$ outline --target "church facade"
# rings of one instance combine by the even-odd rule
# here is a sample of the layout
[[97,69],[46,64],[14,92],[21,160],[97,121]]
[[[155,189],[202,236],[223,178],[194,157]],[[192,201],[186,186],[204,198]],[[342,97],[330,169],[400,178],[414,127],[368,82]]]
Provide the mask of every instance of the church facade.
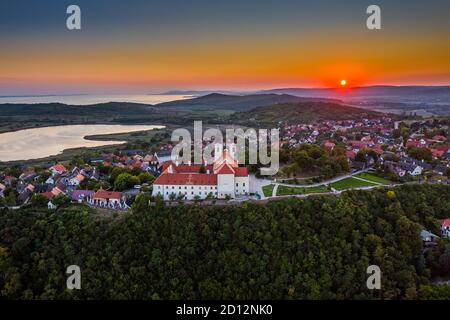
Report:
[[213,164],[209,165],[193,164],[184,164],[180,165],[176,162],[169,160],[162,165],[162,174],[153,182],[153,196],[162,196],[164,200],[178,199],[181,200],[190,200],[212,198],[224,199],[228,198],[232,199],[241,196],[249,195],[249,176],[248,169],[243,166],[239,166],[233,155],[226,149],[221,153],[217,153]]

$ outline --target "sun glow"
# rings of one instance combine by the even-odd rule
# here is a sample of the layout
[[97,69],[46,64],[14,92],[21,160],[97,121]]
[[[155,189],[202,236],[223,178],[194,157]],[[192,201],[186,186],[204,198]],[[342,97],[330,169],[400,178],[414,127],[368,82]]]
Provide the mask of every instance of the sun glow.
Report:
[[347,85],[347,81],[344,79],[340,81],[340,85],[343,87],[345,87]]

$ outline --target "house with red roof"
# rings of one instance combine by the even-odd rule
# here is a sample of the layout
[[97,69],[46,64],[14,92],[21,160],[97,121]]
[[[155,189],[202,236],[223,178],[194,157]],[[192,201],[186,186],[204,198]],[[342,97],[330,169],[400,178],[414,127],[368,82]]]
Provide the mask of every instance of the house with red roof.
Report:
[[442,220],[441,221],[441,229],[442,235],[447,236],[445,237],[450,237],[450,218]]
[[248,169],[243,166],[239,166],[235,159],[234,152],[230,152],[226,149],[223,151],[216,148],[216,157],[213,164],[207,165],[197,164],[179,165],[177,162],[169,161],[164,162],[162,166],[162,174],[153,182],[153,196],[162,196],[164,200],[169,200],[174,197],[185,200],[204,199],[211,197],[222,199],[227,198],[235,198],[238,196],[245,196],[249,194],[249,176]]
[[49,169],[53,176],[54,175],[58,174],[62,174],[66,172],[67,172],[67,170],[64,165],[60,164],[56,164]]
[[102,208],[119,209],[123,210],[128,209],[128,207],[125,202],[125,200],[121,192],[117,192],[100,189],[93,194],[87,195],[84,199],[90,204]]
[[433,141],[444,142],[447,140],[445,136],[440,135],[436,135],[432,137],[432,139]]
[[445,153],[445,151],[444,150],[432,149],[431,150],[432,156],[434,159],[441,158]]

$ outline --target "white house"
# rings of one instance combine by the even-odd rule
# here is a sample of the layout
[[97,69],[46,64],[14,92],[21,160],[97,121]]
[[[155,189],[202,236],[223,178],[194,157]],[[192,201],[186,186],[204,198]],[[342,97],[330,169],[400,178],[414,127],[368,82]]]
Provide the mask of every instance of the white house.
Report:
[[441,221],[441,231],[443,236],[450,237],[450,218],[449,218]]
[[76,176],[69,179],[68,184],[70,186],[76,186],[80,185],[81,182],[85,180],[85,176],[81,174],[76,175]]
[[104,208],[119,209],[129,209],[125,202],[125,200],[121,193],[119,192],[108,191],[100,189],[94,194],[87,197],[86,199],[88,203],[95,206]]
[[249,194],[249,176],[247,167],[240,167],[232,155],[226,149],[220,153],[216,152],[216,159],[212,165],[202,165],[198,164],[180,165],[172,161],[168,161],[163,164],[162,173],[153,183],[153,196],[161,195],[165,201],[174,198],[186,200],[203,199],[209,197],[222,199],[229,198],[234,198],[237,196],[245,196]]

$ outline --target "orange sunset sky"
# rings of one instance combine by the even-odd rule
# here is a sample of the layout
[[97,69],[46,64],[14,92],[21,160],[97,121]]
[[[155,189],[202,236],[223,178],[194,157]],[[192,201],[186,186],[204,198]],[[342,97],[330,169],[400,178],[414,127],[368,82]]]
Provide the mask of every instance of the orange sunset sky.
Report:
[[66,8],[69,2],[32,1],[3,1],[0,5],[0,95],[114,92],[138,92],[147,93],[175,89],[263,89],[279,87],[337,87],[342,79],[346,79],[349,86],[384,84],[420,84],[437,85],[450,84],[450,6],[448,1],[378,1],[382,9],[382,31],[369,31],[365,24],[368,1],[243,1],[228,1],[224,3],[209,1],[112,1],[77,1],[82,10],[82,31],[69,31],[65,28]]

